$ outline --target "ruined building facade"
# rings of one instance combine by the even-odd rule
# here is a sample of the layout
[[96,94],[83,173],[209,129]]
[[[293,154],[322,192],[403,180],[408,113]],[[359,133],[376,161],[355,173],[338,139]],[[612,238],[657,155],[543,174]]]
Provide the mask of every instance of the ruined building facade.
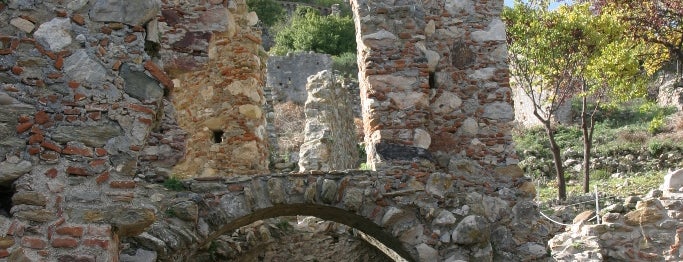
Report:
[[545,245],[550,226],[537,219],[533,185],[521,176],[512,147],[509,127],[513,117],[505,56],[504,27],[499,17],[504,1],[468,0],[404,1],[351,1],[357,32],[362,107],[369,165],[376,170],[268,174],[268,152],[263,90],[266,53],[261,48],[260,33],[255,28],[258,19],[242,0],[140,0],[52,0],[36,1],[14,0],[0,3],[0,157],[0,184],[10,203],[2,203],[8,215],[0,217],[0,258],[12,261],[113,261],[141,253],[162,261],[210,261],[216,254],[211,247],[219,236],[260,219],[289,215],[311,215],[346,224],[369,234],[408,260],[532,260],[547,257]]

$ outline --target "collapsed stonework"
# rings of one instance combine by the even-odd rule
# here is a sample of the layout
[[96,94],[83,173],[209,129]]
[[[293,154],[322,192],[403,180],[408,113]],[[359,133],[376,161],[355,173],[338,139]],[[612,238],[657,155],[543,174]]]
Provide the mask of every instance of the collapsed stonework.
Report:
[[653,190],[641,199],[640,197],[629,197],[622,203],[617,203],[606,207],[603,213],[599,214],[602,223],[598,224],[588,219],[596,215],[594,211],[586,211],[575,218],[572,226],[567,228],[567,231],[553,237],[549,243],[554,260],[563,261],[680,261],[683,257],[683,251],[680,247],[683,234],[683,194],[681,190],[683,179],[683,170],[677,170],[668,174],[660,190]]
[[[8,217],[0,217],[0,258],[16,261],[117,261],[139,254],[162,261],[212,261],[211,243],[222,235],[260,219],[296,215],[311,215],[349,225],[371,235],[410,261],[465,260],[490,261],[514,261],[544,259],[551,226],[537,218],[533,185],[517,169],[509,132],[512,112],[505,61],[504,31],[499,17],[503,1],[352,2],[360,48],[362,101],[370,165],[379,171],[321,172],[267,174],[268,153],[263,105],[264,63],[255,14],[248,11],[244,1],[128,1],[112,0],[32,1],[15,0],[0,4],[0,47],[0,181],[12,194]],[[153,182],[165,180],[167,187]]]
[[332,72],[324,70],[310,77],[306,86],[308,95],[305,106],[306,125],[305,130],[305,139],[300,149],[299,172],[314,170],[325,171],[337,170],[354,169],[359,166],[357,144],[353,122],[353,116],[348,93],[334,77]]

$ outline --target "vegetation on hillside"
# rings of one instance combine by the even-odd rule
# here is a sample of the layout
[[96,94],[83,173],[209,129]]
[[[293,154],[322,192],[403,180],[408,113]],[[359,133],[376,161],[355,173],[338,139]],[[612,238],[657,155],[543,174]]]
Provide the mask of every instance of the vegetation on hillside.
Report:
[[563,201],[566,197],[564,175],[561,156],[562,147],[556,141],[556,127],[553,120],[562,105],[574,99],[581,101],[580,119],[584,157],[584,191],[589,192],[590,161],[595,124],[595,116],[608,103],[614,104],[646,95],[646,73],[641,67],[641,60],[648,57],[643,52],[647,47],[645,42],[629,38],[626,25],[609,12],[595,14],[588,3],[580,4],[564,5],[554,10],[547,10],[546,3],[515,1],[514,7],[505,9],[503,15],[508,27],[509,59],[515,87],[521,89],[531,100],[534,116],[543,124],[553,158],[558,188],[558,198]]
[[275,38],[275,45],[271,48],[270,52],[277,55],[282,55],[292,51],[311,51],[333,55],[338,55],[349,52],[355,52],[356,48],[354,22],[350,16],[344,16],[330,15],[326,16],[320,15],[318,11],[310,7],[303,6],[298,8],[287,24],[277,30]]
[[[590,175],[591,183],[599,186],[601,192],[614,196],[623,197],[631,195],[641,195],[661,184],[663,175],[668,167],[683,167],[683,163],[667,157],[683,151],[683,120],[674,108],[657,107],[654,103],[639,99],[617,106],[606,108],[596,116],[595,141],[593,168]],[[512,134],[521,160],[520,165],[537,184],[539,200],[546,201],[556,197],[556,185],[554,174],[546,167],[552,163],[551,153],[547,146],[547,137],[542,127],[518,129]],[[580,159],[581,141],[581,131],[579,126],[568,124],[557,127],[555,136],[560,147],[564,148],[562,162],[566,163],[572,159]],[[579,173],[572,170],[566,174],[568,196],[583,194]],[[574,103],[574,112],[578,112],[579,103]],[[619,161],[630,157],[634,158],[630,161]]]

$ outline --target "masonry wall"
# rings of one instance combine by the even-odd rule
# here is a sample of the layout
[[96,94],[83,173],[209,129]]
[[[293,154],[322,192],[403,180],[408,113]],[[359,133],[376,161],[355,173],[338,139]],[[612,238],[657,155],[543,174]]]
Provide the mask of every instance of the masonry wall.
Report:
[[308,77],[314,75],[323,70],[332,70],[332,60],[330,55],[304,52],[298,52],[294,53],[290,53],[285,56],[270,56],[268,59],[267,81],[266,85],[272,92],[274,102],[284,102],[291,101],[296,103],[302,105],[306,102],[307,96],[306,86]]
[[187,149],[183,159],[172,171],[181,177],[201,176],[206,177],[216,177],[220,171],[229,171],[228,174],[255,174],[268,172],[268,147],[263,106],[265,102],[263,87],[265,83],[265,61],[267,57],[261,46],[260,31],[256,30],[258,19],[254,12],[248,13],[245,1],[211,1],[217,4],[192,1],[178,1],[163,6],[158,27],[162,36],[159,55],[166,69],[174,79],[175,87],[171,94],[178,122],[182,128],[188,132]]
[[505,58],[507,54],[504,25],[499,17],[503,7],[503,1],[483,1],[455,0],[423,2],[419,1],[408,1],[392,3],[359,0],[352,2],[352,8],[356,12],[358,54],[361,71],[360,80],[368,158],[375,169],[403,170],[407,172],[439,170],[458,170],[465,166],[497,167],[517,163],[511,140],[510,125],[514,117],[510,90],[508,82],[509,74]]

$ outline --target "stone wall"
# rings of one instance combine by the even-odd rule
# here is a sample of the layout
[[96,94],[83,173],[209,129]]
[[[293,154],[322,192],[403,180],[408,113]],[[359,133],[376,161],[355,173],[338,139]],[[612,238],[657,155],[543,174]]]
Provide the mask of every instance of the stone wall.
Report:
[[506,58],[505,28],[500,16],[504,1],[474,1],[468,0],[382,2],[378,1],[358,0],[352,2],[356,24],[361,91],[368,159],[368,163],[376,169],[393,169],[409,173],[434,170],[448,170],[455,171],[474,166],[491,167],[510,165],[517,163],[510,132],[512,121],[514,117]]
[[353,123],[353,113],[348,93],[335,78],[331,71],[322,71],[317,74],[309,77],[306,86],[308,93],[305,109],[306,124],[304,133],[306,137],[300,149],[299,170],[303,172],[313,170],[326,171],[352,169],[358,168],[358,154],[355,127]]
[[[534,107],[532,100],[520,87],[516,87],[513,83],[512,92],[514,104],[515,122],[521,128],[526,128],[538,126],[541,126],[542,124],[533,113]],[[554,121],[566,124],[572,123],[573,119],[570,102],[561,104],[553,117]]]
[[290,53],[285,56],[272,56],[268,57],[267,68],[267,80],[266,85],[272,92],[274,102],[282,102],[291,101],[296,103],[302,105],[306,102],[307,96],[306,86],[308,77],[316,74],[321,71],[325,70],[332,71],[332,60],[330,55],[307,52],[297,52],[295,53]]
[[229,174],[253,174],[266,172],[268,168],[268,145],[265,122],[263,85],[265,81],[265,53],[261,47],[260,32],[255,29],[258,19],[254,12],[248,13],[245,1],[212,1],[208,3],[192,1],[176,1],[163,6],[159,20],[159,29],[162,36],[159,54],[166,70],[174,77],[175,88],[172,93],[177,119],[180,126],[189,133],[185,157],[172,171],[179,176],[197,175],[204,176],[215,176],[218,171],[230,171]]
[[[112,261],[118,258],[119,238],[140,233],[145,223],[134,226],[130,216],[151,220],[156,214],[139,205],[130,205],[136,198],[132,190],[139,184],[135,179],[138,160],[149,141],[149,134],[159,123],[166,94],[174,85],[148,54],[146,44],[149,35],[145,26],[162,9],[158,1],[10,1],[6,4],[0,3],[0,101],[0,144],[0,174],[3,186],[12,188],[10,217],[0,217],[0,257],[13,261]],[[158,141],[157,145],[171,145],[173,141]]]

